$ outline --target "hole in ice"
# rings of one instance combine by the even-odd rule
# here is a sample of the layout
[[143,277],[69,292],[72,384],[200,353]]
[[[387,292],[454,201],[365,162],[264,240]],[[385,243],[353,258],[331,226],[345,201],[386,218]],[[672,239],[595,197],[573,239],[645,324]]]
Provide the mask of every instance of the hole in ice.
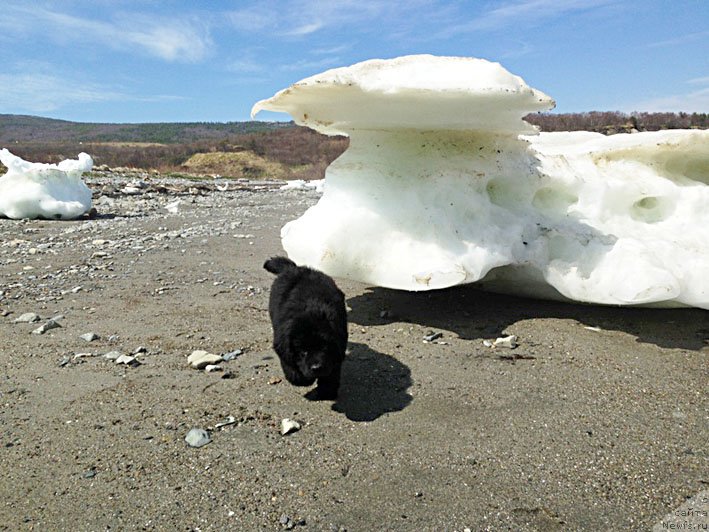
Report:
[[666,198],[652,196],[648,196],[640,199],[633,204],[630,211],[630,215],[634,220],[647,223],[654,223],[659,222],[667,218],[670,213],[674,208]]
[[536,192],[532,200],[533,206],[546,214],[566,214],[570,206],[577,203],[579,197],[565,190],[548,187],[543,187]]
[[519,183],[514,183],[500,179],[491,179],[486,186],[486,191],[489,198],[492,203],[501,207],[512,209],[516,209],[523,204],[528,203],[529,198],[526,194],[526,187],[520,186]]

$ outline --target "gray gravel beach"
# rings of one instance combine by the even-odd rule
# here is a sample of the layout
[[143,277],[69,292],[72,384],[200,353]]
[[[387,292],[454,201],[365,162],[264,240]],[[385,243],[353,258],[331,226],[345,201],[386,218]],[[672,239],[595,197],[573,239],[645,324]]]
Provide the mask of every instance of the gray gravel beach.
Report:
[[[646,530],[672,522],[706,523],[708,518],[676,510],[689,499],[709,507],[709,413],[709,312],[696,309],[665,310],[590,306],[527,299],[482,292],[471,286],[421,293],[399,292],[336,279],[347,296],[350,342],[338,401],[308,401],[305,390],[287,384],[272,349],[267,304],[272,276],[261,267],[267,257],[281,253],[279,229],[318,200],[315,191],[279,190],[276,183],[219,180],[198,182],[144,175],[131,181],[106,172],[85,179],[94,192],[95,215],[77,221],[0,221],[0,530],[298,530],[309,531]],[[186,358],[198,349],[219,356],[213,371],[191,368]],[[184,439],[194,427],[205,432],[207,444],[192,447]],[[491,341],[515,334],[517,347],[489,347]],[[283,419],[294,420],[300,427],[282,435]]]

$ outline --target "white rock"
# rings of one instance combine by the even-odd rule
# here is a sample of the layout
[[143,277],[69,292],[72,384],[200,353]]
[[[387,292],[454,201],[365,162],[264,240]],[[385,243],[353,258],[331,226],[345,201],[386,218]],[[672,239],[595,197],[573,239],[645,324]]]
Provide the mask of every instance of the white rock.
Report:
[[281,422],[281,434],[286,435],[296,431],[300,430],[301,426],[297,421],[288,418],[284,418]]
[[122,354],[115,359],[115,363],[118,364],[128,365],[135,366],[140,364],[140,362],[135,356]]
[[237,349],[230,352],[226,353],[222,355],[222,359],[225,361],[230,361],[236,358],[242,354],[243,354],[243,350],[241,349]]
[[123,355],[118,351],[112,351],[103,355],[103,357],[109,360],[116,360]]
[[323,195],[317,205],[281,229],[282,246],[295,262],[316,267],[333,276],[355,279],[373,285],[409,290],[428,290],[477,281],[482,288],[532,296],[617,305],[690,306],[709,308],[709,130],[676,130],[607,136],[586,132],[537,134],[521,117],[531,112],[549,109],[555,102],[497,64],[470,58],[410,56],[389,60],[373,60],[330,71],[303,80],[254,106],[253,114],[263,109],[288,112],[296,122],[327,134],[349,135],[349,149],[328,167]]
[[99,335],[93,332],[83,334],[79,337],[88,342],[90,342],[99,339],[100,337]]
[[222,371],[222,367],[220,365],[214,364],[209,364],[204,367],[205,372],[209,373],[212,372]]
[[8,169],[7,173],[0,177],[0,216],[16,219],[44,218],[49,219],[71,219],[79,217],[90,210],[92,205],[92,193],[81,179],[83,173],[91,170],[93,162],[88,154],[80,153],[77,160],[65,160],[57,164],[31,163],[16,156],[3,148],[0,152],[0,160]]
[[45,324],[32,331],[32,334],[42,335],[46,332],[53,329],[61,327],[56,318],[48,320]]
[[215,424],[214,428],[220,428],[231,425],[236,424],[237,422],[236,418],[233,416],[229,415],[226,421],[217,423]]
[[211,442],[211,439],[208,432],[203,429],[197,428],[193,428],[186,434],[185,440],[189,446],[197,448],[201,447]]
[[14,323],[32,323],[40,321],[41,319],[39,315],[35,313],[30,312],[28,313],[24,313],[14,320]]
[[202,350],[195,350],[188,356],[187,361],[190,366],[196,369],[203,369],[207,366],[216,364],[222,361],[222,356],[212,354]]

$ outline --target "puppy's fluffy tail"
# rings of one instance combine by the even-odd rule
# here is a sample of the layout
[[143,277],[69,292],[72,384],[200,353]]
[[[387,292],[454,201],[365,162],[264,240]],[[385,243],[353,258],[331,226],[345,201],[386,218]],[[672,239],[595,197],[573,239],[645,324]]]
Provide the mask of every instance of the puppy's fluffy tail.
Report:
[[285,257],[279,257],[273,257],[269,259],[264,263],[263,267],[268,271],[272,273],[277,275],[283,272],[292,268],[297,268],[296,264],[291,260]]

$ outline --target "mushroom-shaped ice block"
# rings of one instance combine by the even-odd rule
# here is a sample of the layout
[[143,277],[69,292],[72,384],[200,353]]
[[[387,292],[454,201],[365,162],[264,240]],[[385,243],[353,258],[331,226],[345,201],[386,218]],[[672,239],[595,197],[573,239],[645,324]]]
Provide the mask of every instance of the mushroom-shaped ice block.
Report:
[[285,225],[281,232],[283,247],[294,261],[320,269],[332,275],[396,289],[427,290],[474,282],[484,288],[524,295],[604,304],[709,307],[709,131],[672,131],[606,136],[587,132],[539,134],[521,118],[528,113],[552,108],[555,102],[497,64],[480,59],[422,55],[364,62],[307,78],[255,105],[252,114],[264,109],[290,113],[296,122],[327,134],[349,135],[350,148],[327,168],[323,197],[300,218]]
[[34,163],[28,162],[12,154],[6,149],[1,149],[0,160],[8,170],[6,174],[0,177],[0,216],[15,219],[32,219],[36,218],[55,219],[73,219],[79,217],[89,211],[92,205],[92,193],[80,177],[83,173],[91,170],[93,162],[89,154],[81,153],[76,160],[65,160],[57,164]]

